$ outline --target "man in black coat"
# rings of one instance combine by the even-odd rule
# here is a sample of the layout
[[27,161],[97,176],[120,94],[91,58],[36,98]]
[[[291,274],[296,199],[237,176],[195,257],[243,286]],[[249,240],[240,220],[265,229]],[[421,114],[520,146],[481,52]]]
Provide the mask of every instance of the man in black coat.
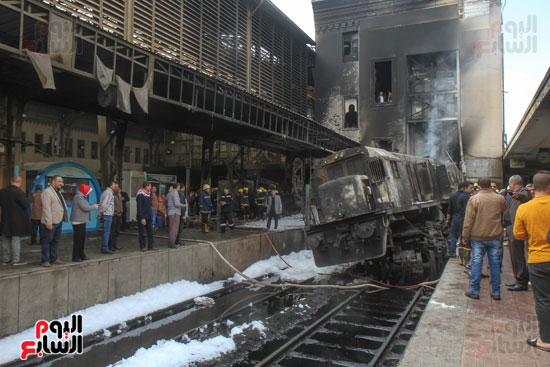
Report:
[[508,208],[504,215],[504,220],[507,224],[506,231],[509,243],[510,258],[515,281],[510,283],[506,283],[508,291],[527,291],[529,279],[527,263],[524,249],[528,247],[527,241],[517,240],[514,236],[513,231],[517,209],[520,205],[531,200],[532,196],[529,190],[523,186],[523,178],[518,175],[514,175],[509,178],[510,191],[504,191],[503,196],[507,193],[511,196],[508,204]]
[[153,220],[151,190],[151,184],[144,181],[143,188],[139,190],[136,196],[137,210],[137,216],[136,218],[138,223],[139,237],[139,245],[141,251],[154,250],[158,249],[154,247],[153,226]]
[[21,177],[17,176],[11,180],[11,185],[1,190],[0,191],[0,206],[1,210],[0,229],[3,240],[3,251],[2,264],[7,265],[11,262],[13,266],[23,265],[27,264],[20,261],[20,247],[21,237],[29,235],[30,231],[30,226],[27,214],[27,210],[29,202],[21,188],[23,181]]
[[182,204],[185,206],[181,208],[181,218],[180,222],[176,239],[176,245],[178,246],[182,246],[181,240],[181,236],[183,232],[185,224],[186,219],[187,221],[188,213],[188,204],[185,192],[186,188],[184,183],[180,183],[180,189],[178,192],[179,197]]
[[123,190],[120,194],[122,199],[123,209],[122,219],[121,224],[121,231],[126,231],[128,223],[128,216],[127,218],[128,212],[128,204],[130,200],[128,194],[124,191]]

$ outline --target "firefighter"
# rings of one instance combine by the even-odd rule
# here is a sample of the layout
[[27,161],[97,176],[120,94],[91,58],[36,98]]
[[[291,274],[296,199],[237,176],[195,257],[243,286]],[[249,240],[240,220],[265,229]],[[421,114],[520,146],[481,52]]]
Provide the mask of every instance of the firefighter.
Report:
[[240,198],[240,206],[242,218],[243,220],[247,221],[249,220],[250,210],[250,201],[248,189],[247,187],[244,187],[243,191]]
[[203,191],[200,195],[199,201],[199,205],[201,217],[201,232],[205,233],[209,232],[208,224],[209,216],[212,212],[212,204],[210,192],[210,185],[206,184],[203,187]]
[[220,225],[221,233],[225,233],[227,222],[231,231],[235,230],[234,229],[234,225],[232,220],[233,210],[232,206],[233,200],[232,194],[230,192],[229,187],[224,187],[223,192],[219,200],[221,208],[220,219]]
[[240,219],[242,219],[241,207],[240,208],[241,199],[243,191],[241,187],[240,189],[238,189],[234,197],[234,207],[237,212],[237,217]]
[[265,219],[264,218],[265,209],[267,205],[267,193],[263,190],[266,190],[262,187],[259,187],[257,191],[255,202],[256,215],[256,219],[261,220]]

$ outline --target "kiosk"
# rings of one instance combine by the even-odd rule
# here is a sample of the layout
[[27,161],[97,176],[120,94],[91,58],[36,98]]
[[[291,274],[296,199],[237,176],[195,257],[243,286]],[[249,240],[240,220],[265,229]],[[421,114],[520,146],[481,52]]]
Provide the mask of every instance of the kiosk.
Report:
[[[72,208],[72,200],[78,189],[79,185],[84,184],[88,185],[93,189],[88,196],[89,203],[94,204],[98,204],[101,196],[101,188],[98,181],[88,169],[78,163],[67,161],[52,164],[42,169],[37,167],[27,166],[25,168],[27,172],[27,177],[36,176],[31,185],[30,192],[34,192],[37,184],[41,184],[44,190],[48,187],[53,176],[58,175],[62,177],[64,182],[61,192],[67,204],[69,219]],[[97,218],[98,210],[91,211],[91,219],[86,225],[86,231],[94,231],[98,229],[99,225],[99,221]],[[72,225],[68,222],[64,222],[62,228],[62,233],[73,233]]]

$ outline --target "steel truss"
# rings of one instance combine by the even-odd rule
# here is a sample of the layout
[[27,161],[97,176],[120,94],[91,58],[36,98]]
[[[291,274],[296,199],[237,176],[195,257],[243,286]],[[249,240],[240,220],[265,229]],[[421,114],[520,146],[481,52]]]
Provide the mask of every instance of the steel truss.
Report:
[[[74,29],[73,35],[75,48],[70,66],[52,62],[56,76],[60,73],[70,73],[84,79],[89,82],[95,80],[96,56],[108,67],[114,69],[114,73],[133,86],[142,87],[150,71],[153,71],[153,86],[149,98],[163,104],[175,105],[184,109],[238,126],[251,136],[243,141],[257,147],[282,152],[309,152],[314,156],[320,156],[359,144],[291,110],[240,89],[211,75],[170,60],[162,55],[155,54],[117,37],[116,33],[102,30],[78,17],[72,16],[36,0],[2,0],[0,4],[0,33],[0,50],[12,57],[23,55],[22,48],[30,44],[28,39],[34,33],[34,40],[37,41],[37,29],[49,23],[49,13],[54,13],[66,19],[71,19]],[[36,42],[37,52],[47,52],[47,42]],[[189,132],[184,122],[170,127],[174,130]],[[128,120],[145,120],[134,116],[127,116]],[[261,136],[266,142],[254,140],[254,136]],[[239,143],[239,137],[224,140]],[[20,58],[22,63],[29,63],[24,58]]]

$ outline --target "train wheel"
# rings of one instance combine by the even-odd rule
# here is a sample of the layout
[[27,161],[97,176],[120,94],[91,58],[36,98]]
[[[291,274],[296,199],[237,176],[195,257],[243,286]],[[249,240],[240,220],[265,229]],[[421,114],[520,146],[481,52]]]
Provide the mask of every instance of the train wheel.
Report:
[[436,269],[437,273],[433,276],[438,277],[442,272],[445,265],[446,255],[445,246],[441,246],[437,248],[436,259]]
[[436,257],[434,251],[435,250],[427,250],[429,251],[423,253],[424,273],[424,275],[427,280],[433,280],[437,279],[438,272],[437,269],[437,264]]

